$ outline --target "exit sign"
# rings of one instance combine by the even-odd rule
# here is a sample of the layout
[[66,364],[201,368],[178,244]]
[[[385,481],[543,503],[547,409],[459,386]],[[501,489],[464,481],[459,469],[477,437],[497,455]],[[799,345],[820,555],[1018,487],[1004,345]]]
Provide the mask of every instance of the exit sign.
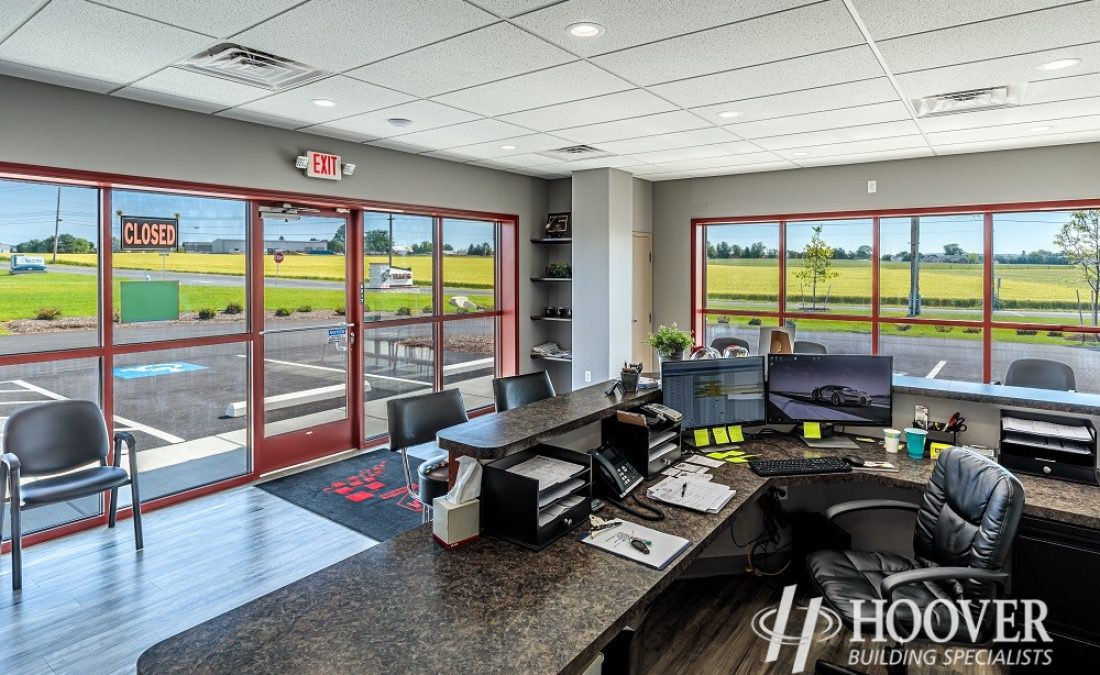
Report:
[[307,161],[305,169],[307,177],[319,178],[331,180],[341,180],[341,164],[339,155],[307,151],[306,156]]

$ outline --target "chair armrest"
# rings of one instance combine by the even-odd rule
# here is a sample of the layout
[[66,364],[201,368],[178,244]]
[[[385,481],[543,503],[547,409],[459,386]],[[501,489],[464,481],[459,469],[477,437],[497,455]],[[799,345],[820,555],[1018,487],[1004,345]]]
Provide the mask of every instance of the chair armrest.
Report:
[[867,500],[857,500],[839,503],[828,508],[825,512],[826,519],[831,523],[837,516],[861,511],[874,510],[903,510],[915,512],[919,510],[920,504],[900,500],[884,499],[869,499]]
[[2,507],[3,503],[6,498],[6,490],[10,482],[10,495],[13,512],[21,505],[20,474],[21,464],[17,456],[12,453],[0,453],[0,468],[3,469],[2,480],[0,480],[0,514],[2,514]]
[[0,463],[2,463],[6,470],[13,474],[17,475],[21,467],[21,464],[17,456],[12,453],[4,453],[0,455]]
[[933,581],[959,579],[968,579],[980,581],[989,581],[995,583],[999,588],[1004,589],[1011,576],[1005,571],[980,568],[964,567],[950,567],[933,567],[910,570],[890,575],[884,578],[880,584],[880,591],[883,597],[891,601],[893,593],[899,587],[927,581]]
[[136,472],[136,440],[132,433],[128,432],[116,432],[114,436],[114,450],[113,465],[119,468],[121,461],[121,449],[124,442],[127,447],[129,458],[129,462],[131,473],[131,478]]

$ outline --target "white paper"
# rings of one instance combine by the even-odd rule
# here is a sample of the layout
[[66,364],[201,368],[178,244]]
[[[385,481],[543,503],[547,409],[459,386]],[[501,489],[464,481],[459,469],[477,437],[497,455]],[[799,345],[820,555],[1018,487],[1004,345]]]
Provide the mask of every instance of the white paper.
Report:
[[1083,442],[1091,442],[1091,436],[1087,428],[1083,426],[1066,425],[1043,421],[1027,420],[1010,417],[1003,417],[1002,422],[1003,430],[1052,437]]
[[702,512],[716,512],[728,503],[735,494],[734,490],[727,486],[702,480],[696,480],[689,477],[670,477],[647,489],[647,496],[652,499]]
[[[668,534],[643,526],[624,521],[620,525],[589,534],[582,538],[582,542],[657,569],[662,569],[690,545],[690,541],[684,538]],[[648,542],[649,554],[641,552],[630,543],[633,538]]]
[[540,492],[538,497],[539,507],[541,508],[567,495],[571,492],[584,484],[584,481],[580,479],[574,479],[562,483],[556,484]]
[[689,463],[711,468],[716,468],[722,466],[723,462],[715,459],[700,455],[689,455],[685,461]]
[[570,478],[582,471],[585,467],[581,465],[541,455],[537,455],[507,469],[509,472],[538,480],[540,491]]
[[652,462],[665,455],[667,455],[677,450],[677,446],[672,443],[667,443],[651,449],[650,448],[648,455],[648,461]]

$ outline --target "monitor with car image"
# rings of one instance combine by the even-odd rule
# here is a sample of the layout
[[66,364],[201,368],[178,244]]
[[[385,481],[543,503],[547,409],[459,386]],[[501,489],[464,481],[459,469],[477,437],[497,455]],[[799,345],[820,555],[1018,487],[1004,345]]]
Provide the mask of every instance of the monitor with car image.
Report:
[[772,423],[817,422],[856,426],[890,426],[892,418],[892,356],[846,355],[773,354],[768,357],[767,422]]

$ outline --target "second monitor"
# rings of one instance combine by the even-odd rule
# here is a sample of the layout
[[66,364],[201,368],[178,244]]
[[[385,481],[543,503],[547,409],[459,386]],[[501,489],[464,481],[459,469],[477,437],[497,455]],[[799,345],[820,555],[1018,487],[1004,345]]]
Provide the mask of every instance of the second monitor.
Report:
[[842,355],[774,354],[769,356],[768,371],[767,421],[771,423],[814,422],[870,426],[890,426],[892,402],[892,356]]
[[682,423],[684,430],[698,428],[734,424],[761,424],[765,421],[763,356],[751,357],[679,361],[666,361],[662,363],[662,387],[664,404],[682,413],[684,417]]

